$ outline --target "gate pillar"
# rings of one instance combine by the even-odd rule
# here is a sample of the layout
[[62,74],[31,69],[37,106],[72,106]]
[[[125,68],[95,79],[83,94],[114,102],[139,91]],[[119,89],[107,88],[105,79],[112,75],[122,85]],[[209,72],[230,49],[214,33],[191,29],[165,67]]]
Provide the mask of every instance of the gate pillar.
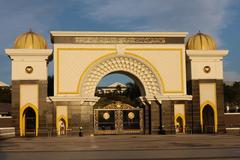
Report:
[[150,130],[151,124],[150,125],[151,120],[151,116],[150,118],[151,112],[150,114],[151,109],[150,111],[150,106],[147,104],[145,104],[144,107],[144,133],[146,134],[150,134],[151,132]]
[[94,122],[93,111],[93,106],[91,105],[83,105],[85,106],[81,106],[81,110],[80,117],[81,117],[80,126],[83,127],[83,131],[84,135],[90,135],[94,133],[94,125],[93,120]]
[[162,123],[162,127],[165,133],[168,134],[173,134],[175,133],[174,120],[174,109],[173,102],[168,100],[164,100],[163,102],[162,100],[161,112],[162,110],[161,116],[162,114],[162,119],[161,117]]
[[160,108],[159,104],[155,101],[151,101],[150,112],[151,116],[149,117],[151,117],[150,121],[151,125],[151,132],[149,133],[154,134],[159,134],[160,132]]

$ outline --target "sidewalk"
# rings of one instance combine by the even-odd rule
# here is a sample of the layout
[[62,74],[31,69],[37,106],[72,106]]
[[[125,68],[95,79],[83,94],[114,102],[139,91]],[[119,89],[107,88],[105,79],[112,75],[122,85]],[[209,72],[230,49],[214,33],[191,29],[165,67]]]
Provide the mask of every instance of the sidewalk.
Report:
[[238,148],[240,151],[240,136],[220,135],[115,135],[113,136],[74,137],[42,137],[22,138],[22,137],[0,140],[0,152],[27,152],[46,151],[50,152],[61,151],[102,151],[106,150],[117,151],[142,150],[174,150],[185,149],[192,150],[205,149],[210,148],[208,149]]
[[58,160],[97,160],[95,159],[104,160],[151,160],[170,159],[174,160],[185,159],[211,160],[230,159],[235,160],[240,159],[240,136],[218,135],[135,135],[119,135],[115,136],[105,136],[83,137],[45,137],[23,138],[15,138],[0,140],[0,160],[24,160],[28,159],[41,160],[45,159]]

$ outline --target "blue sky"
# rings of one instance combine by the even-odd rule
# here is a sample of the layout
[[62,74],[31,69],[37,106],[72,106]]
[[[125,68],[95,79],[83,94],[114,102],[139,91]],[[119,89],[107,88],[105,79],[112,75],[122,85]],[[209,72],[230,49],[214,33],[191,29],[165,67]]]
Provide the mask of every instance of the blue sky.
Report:
[[[216,40],[220,49],[229,49],[229,54],[224,61],[224,70],[225,80],[234,81],[240,81],[240,43],[239,39],[240,35],[240,1],[232,0],[143,0],[47,0],[0,0],[0,81],[11,84],[11,68],[10,61],[4,52],[4,48],[11,48],[16,36],[23,32],[28,31],[30,27],[34,31],[44,35],[46,39],[50,40],[48,31],[55,30],[99,31],[182,31],[187,32],[191,35],[199,31],[212,35]],[[50,73],[52,73],[52,64],[50,64]],[[108,79],[114,79],[114,76]]]

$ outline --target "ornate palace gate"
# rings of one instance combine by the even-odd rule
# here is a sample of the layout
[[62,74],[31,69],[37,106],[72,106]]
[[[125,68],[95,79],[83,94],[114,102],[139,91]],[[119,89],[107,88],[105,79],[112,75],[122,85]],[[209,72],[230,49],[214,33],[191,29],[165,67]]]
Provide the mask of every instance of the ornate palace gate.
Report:
[[118,102],[117,103],[113,103],[104,107],[105,108],[98,109],[94,109],[94,133],[97,134],[139,134],[143,133],[143,109],[141,108],[136,108],[127,104]]

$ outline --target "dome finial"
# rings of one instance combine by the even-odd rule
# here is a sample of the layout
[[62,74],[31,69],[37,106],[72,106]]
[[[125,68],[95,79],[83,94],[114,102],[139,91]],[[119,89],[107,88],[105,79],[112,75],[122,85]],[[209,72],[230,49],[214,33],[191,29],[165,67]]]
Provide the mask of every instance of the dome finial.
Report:
[[30,25],[29,30],[29,32],[32,33],[32,27]]

